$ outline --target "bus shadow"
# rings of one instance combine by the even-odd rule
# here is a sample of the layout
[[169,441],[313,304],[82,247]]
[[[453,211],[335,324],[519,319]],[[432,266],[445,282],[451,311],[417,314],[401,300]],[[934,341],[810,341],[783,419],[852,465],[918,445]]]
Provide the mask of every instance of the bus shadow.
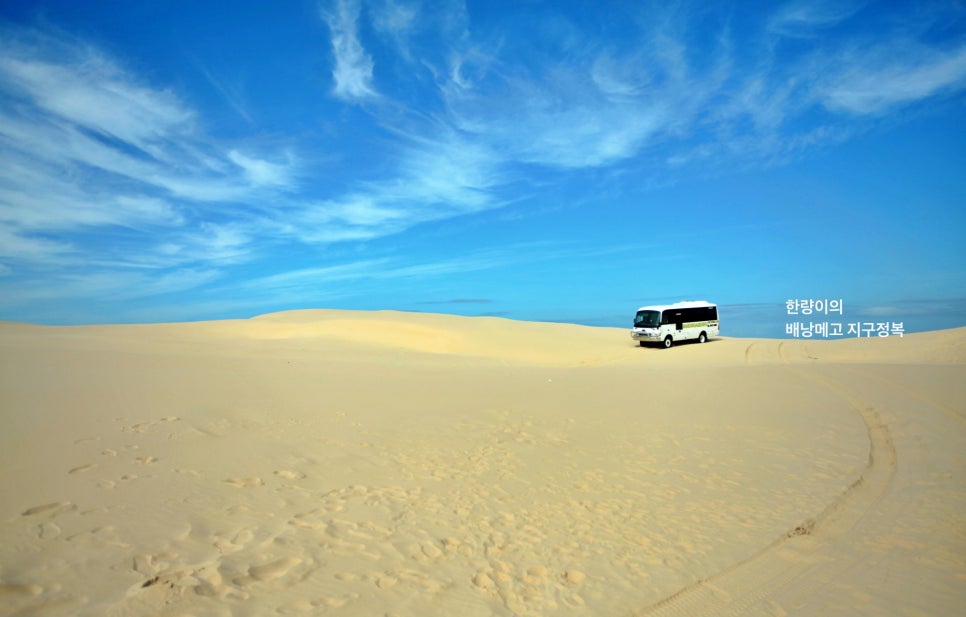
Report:
[[720,342],[720,339],[713,339],[709,338],[704,343],[700,343],[697,339],[690,339],[678,341],[674,341],[670,348],[665,347],[662,343],[658,342],[652,343],[649,342],[643,345],[638,342],[633,343],[633,346],[641,349],[645,349],[657,351],[663,351],[683,346],[700,345],[706,345]]

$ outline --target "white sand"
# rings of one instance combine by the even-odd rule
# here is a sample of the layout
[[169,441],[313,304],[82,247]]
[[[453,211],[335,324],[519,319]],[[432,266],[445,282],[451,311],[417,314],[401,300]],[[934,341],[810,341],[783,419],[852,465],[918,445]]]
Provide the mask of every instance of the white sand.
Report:
[[665,350],[639,348],[624,330],[392,312],[299,311],[239,321],[139,326],[53,327],[0,323],[0,615],[182,616],[349,615],[357,616],[966,615],[966,329],[877,339],[829,341],[724,339]]

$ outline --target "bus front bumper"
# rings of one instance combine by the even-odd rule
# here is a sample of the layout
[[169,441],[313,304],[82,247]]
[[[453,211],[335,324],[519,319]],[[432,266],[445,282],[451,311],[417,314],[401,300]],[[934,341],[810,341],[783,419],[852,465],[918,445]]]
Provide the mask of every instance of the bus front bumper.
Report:
[[660,342],[660,337],[659,330],[655,329],[634,328],[630,332],[631,338],[636,341],[641,341]]

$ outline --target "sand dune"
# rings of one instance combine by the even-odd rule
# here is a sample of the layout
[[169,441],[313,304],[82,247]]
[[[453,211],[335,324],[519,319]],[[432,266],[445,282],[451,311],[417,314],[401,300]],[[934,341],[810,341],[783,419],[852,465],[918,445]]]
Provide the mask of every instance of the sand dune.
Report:
[[820,341],[723,338],[666,350],[639,348],[622,329],[394,312],[298,311],[245,320],[176,324],[64,327],[0,323],[0,615],[218,616],[225,615],[547,615],[948,615],[966,613],[966,329],[875,339]]

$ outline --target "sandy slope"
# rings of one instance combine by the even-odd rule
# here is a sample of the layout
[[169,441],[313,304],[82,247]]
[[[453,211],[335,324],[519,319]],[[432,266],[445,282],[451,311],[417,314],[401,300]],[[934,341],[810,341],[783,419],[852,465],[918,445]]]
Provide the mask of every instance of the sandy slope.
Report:
[[139,326],[45,327],[0,323],[0,615],[684,615],[950,615],[966,613],[966,329],[890,338],[826,342],[723,339],[665,350],[637,348],[624,330],[392,312],[299,311],[239,321]]

